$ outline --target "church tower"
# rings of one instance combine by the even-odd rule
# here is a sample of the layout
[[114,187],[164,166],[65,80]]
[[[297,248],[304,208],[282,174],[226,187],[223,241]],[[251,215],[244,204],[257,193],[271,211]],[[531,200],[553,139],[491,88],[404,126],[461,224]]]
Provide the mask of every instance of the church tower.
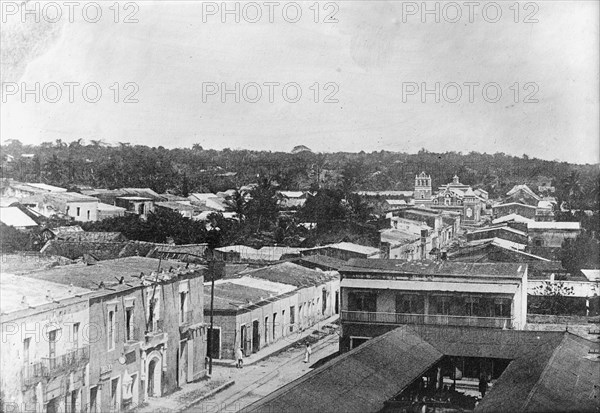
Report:
[[421,201],[430,201],[432,194],[432,187],[431,176],[426,174],[424,171],[420,174],[415,176],[414,198],[416,205]]

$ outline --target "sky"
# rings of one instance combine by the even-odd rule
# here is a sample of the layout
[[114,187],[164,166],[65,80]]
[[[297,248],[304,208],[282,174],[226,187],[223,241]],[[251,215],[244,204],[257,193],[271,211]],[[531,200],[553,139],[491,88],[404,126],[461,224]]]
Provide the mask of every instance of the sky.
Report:
[[[61,14],[39,2],[39,21],[3,4],[1,137],[34,144],[46,141],[85,139],[169,147],[240,148],[289,152],[295,145],[305,145],[317,152],[390,150],[414,153],[422,148],[432,151],[496,152],[581,163],[599,163],[599,1],[556,1],[510,2],[413,2],[399,1],[273,2],[227,2],[228,15],[221,2],[167,1],[121,2],[110,10],[111,1],[103,3],[101,16],[96,18],[94,2],[82,2],[72,12],[59,0]],[[25,6],[35,11],[35,0]]]

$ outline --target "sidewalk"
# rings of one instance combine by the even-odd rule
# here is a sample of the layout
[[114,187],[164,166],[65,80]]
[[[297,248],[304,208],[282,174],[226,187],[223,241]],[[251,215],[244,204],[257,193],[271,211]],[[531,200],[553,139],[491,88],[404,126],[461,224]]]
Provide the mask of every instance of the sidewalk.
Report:
[[[312,345],[324,337],[332,333],[334,328],[334,324],[339,318],[338,314],[321,321],[310,327],[300,332],[295,332],[260,350],[243,359],[244,366],[248,366],[258,362],[268,357],[276,355],[287,350],[292,347],[303,345],[306,340]],[[214,359],[212,365],[231,367],[235,367],[237,361],[233,360],[220,360]],[[316,330],[320,333],[313,334]]]
[[[169,395],[158,398],[149,398],[145,404],[135,410],[135,413],[171,413],[184,411],[210,397],[236,384],[234,377],[246,370],[235,369],[235,360],[213,360],[213,372],[212,377],[207,377],[196,382],[183,385],[180,389]],[[304,331],[292,334],[248,357],[244,358],[244,367],[252,365],[267,358],[284,352],[292,348],[303,347],[306,340],[314,345],[313,352],[330,341],[338,337],[333,338],[335,328],[334,324],[339,316],[335,315],[312,326]],[[250,377],[243,377],[242,382]],[[263,380],[268,379],[266,376]]]

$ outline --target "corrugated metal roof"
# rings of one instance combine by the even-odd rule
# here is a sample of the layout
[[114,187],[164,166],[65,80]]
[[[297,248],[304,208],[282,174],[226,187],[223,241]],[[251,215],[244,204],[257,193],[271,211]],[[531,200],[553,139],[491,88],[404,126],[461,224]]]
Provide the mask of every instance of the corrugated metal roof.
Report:
[[403,326],[368,341],[357,348],[334,359],[246,408],[247,412],[379,412],[383,407],[383,403],[397,395],[445,356],[496,358],[512,361],[476,408],[475,412],[554,411],[596,411],[600,405],[597,397],[600,380],[600,361],[589,351],[598,349],[598,345],[567,332],[522,331],[464,327],[424,326]]
[[272,393],[258,402],[243,409],[248,412],[284,412],[288,413],[301,412],[325,413],[330,412],[376,412],[384,408],[384,402],[393,397],[436,362],[442,358],[443,353],[413,333],[402,329],[397,329],[372,340],[314,370],[297,380]]

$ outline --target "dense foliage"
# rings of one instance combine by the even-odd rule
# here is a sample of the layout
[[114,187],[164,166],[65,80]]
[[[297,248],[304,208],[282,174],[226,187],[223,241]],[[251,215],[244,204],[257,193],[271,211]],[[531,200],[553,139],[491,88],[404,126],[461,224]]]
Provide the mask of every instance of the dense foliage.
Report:
[[197,144],[190,148],[167,149],[122,143],[116,146],[109,146],[97,140],[86,144],[80,139],[68,144],[60,140],[35,146],[24,145],[14,139],[2,147],[2,154],[14,156],[12,163],[3,160],[2,177],[26,181],[36,181],[71,188],[86,186],[101,188],[149,187],[160,193],[168,190],[185,196],[188,192],[219,191],[259,182],[257,177],[278,183],[279,187],[289,190],[303,190],[325,188],[340,190],[345,195],[354,190],[409,190],[413,187],[415,175],[423,171],[432,175],[434,187],[450,182],[456,173],[464,183],[484,188],[492,198],[502,197],[514,184],[526,183],[535,190],[538,185],[556,186],[556,196],[574,209],[598,209],[599,165],[579,165],[533,158],[511,156],[501,153],[492,154],[451,152],[435,153],[422,150],[415,154],[382,151],[369,153],[314,153],[307,151],[293,153],[240,150],[205,150]]

